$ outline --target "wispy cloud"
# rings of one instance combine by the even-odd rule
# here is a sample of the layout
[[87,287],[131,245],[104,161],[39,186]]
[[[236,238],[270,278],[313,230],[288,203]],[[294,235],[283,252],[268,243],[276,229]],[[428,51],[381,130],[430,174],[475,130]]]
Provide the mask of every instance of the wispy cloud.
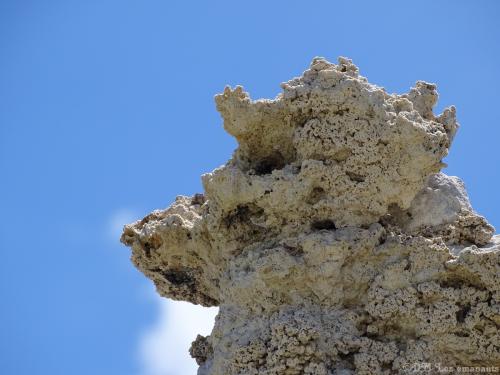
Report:
[[142,369],[140,375],[187,375],[196,374],[197,366],[195,361],[190,356],[188,351],[197,334],[208,335],[212,329],[218,308],[207,308],[196,306],[186,302],[176,302],[156,297],[159,311],[156,323],[143,334],[139,343],[139,352]]
[[132,210],[125,208],[121,208],[110,214],[107,221],[106,232],[106,236],[110,241],[117,242],[121,235],[124,225],[134,222],[138,219],[138,214]]

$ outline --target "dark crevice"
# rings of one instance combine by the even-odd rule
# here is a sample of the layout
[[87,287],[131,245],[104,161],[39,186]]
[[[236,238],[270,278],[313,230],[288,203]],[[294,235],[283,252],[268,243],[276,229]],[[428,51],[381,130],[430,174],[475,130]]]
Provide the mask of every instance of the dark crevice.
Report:
[[468,283],[465,283],[462,279],[455,275],[451,276],[450,276],[444,280],[440,281],[439,284],[441,288],[448,288],[459,289],[463,287],[464,286],[468,286]]
[[[231,231],[227,234],[234,240],[244,243],[259,241],[261,239],[267,234],[267,228],[262,224],[258,223],[265,223],[265,213],[263,209],[254,204],[250,204],[246,205],[238,205],[237,208],[230,212],[222,221],[222,225],[226,227],[224,228]],[[238,227],[238,230],[233,230]]]
[[387,235],[385,231],[380,235],[380,236],[378,240],[378,244],[379,246],[384,244],[387,240]]
[[255,175],[264,175],[272,173],[273,170],[279,170],[283,168],[286,164],[285,160],[281,153],[276,152],[258,161],[254,167]]
[[466,306],[462,306],[460,310],[456,312],[456,316],[457,322],[461,323],[465,322],[465,320],[468,314],[471,309],[471,306],[469,305],[464,305]]
[[195,280],[193,276],[187,271],[183,270],[179,270],[171,269],[164,272],[163,275],[167,281],[174,285],[178,286],[181,285],[190,285],[194,284]]
[[141,241],[142,243],[142,247],[144,251],[145,256],[150,259],[152,251],[159,249],[161,246],[163,242],[160,236],[156,234],[153,234],[149,239]]
[[326,197],[326,193],[324,189],[320,187],[316,187],[312,189],[312,190],[308,197],[307,196],[306,203],[313,205],[314,204],[315,204]]
[[296,257],[301,256],[305,253],[304,252],[301,246],[291,246],[284,244],[283,246],[287,253],[292,256]]
[[258,217],[263,214],[263,210],[259,207],[255,206],[250,207],[249,205],[238,205],[236,209],[227,216],[225,217],[224,222],[227,228],[232,227],[239,224],[250,223],[251,225],[251,217]]
[[[147,271],[156,274],[153,279],[157,288],[161,288],[165,294],[159,293],[163,296],[167,296],[175,300],[182,300],[208,307],[219,305],[219,301],[206,293],[202,286],[199,283],[198,270],[181,266],[167,269],[156,267],[149,268]],[[165,290],[165,283],[169,284],[166,292]],[[160,275],[161,279],[156,278]]]
[[366,177],[356,173],[348,171],[346,173],[350,180],[356,182],[364,182]]
[[341,361],[350,369],[355,369],[354,358],[354,357],[357,352],[351,352],[345,353],[339,352],[338,354],[340,361]]
[[151,258],[151,248],[148,243],[145,243],[143,246],[144,253],[147,258]]
[[204,204],[206,199],[204,195],[205,194],[200,193],[196,193],[192,198],[191,200],[191,204],[194,205],[202,205]]
[[319,230],[334,230],[337,228],[336,227],[333,221],[328,219],[324,220],[322,220],[316,221],[311,224],[311,229],[316,231]]
[[339,109],[335,111],[332,112],[333,115],[337,115],[342,116],[345,114],[350,112],[350,109],[349,108],[345,108],[343,109]]

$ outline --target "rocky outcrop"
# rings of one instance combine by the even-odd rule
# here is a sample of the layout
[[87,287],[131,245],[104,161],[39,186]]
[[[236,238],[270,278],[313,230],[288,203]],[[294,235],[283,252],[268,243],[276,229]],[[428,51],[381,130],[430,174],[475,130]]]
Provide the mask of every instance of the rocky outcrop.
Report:
[[411,371],[413,366],[427,363],[451,366],[500,366],[498,326],[500,322],[500,236],[493,236],[494,228],[472,209],[461,180],[439,172],[458,126],[453,106],[437,116],[432,112],[438,96],[435,85],[418,81],[408,94],[395,95],[367,82],[350,60],[341,57],[336,65],[317,57],[303,75],[282,85],[283,91],[276,99],[252,101],[241,87],[227,88],[215,100],[226,130],[237,139],[239,146],[227,164],[202,177],[205,193],[191,197],[179,196],[173,204],[125,227],[121,241],[132,248],[132,262],[156,284],[159,295],[206,306],[220,306],[214,329],[209,337],[197,337],[189,351],[199,364],[199,375],[246,374],[397,374]]

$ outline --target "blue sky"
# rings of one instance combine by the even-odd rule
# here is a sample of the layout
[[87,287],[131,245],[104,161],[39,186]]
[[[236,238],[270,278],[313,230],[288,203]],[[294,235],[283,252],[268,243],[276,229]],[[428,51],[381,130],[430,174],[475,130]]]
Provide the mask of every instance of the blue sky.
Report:
[[242,84],[254,98],[276,96],[280,83],[301,74],[315,55],[335,61],[339,54],[353,59],[370,81],[385,87],[390,92],[406,92],[418,79],[437,83],[440,94],[439,110],[454,103],[461,126],[450,153],[446,172],[464,179],[474,207],[500,229],[500,151],[499,89],[500,85],[500,2],[494,1],[222,1],[96,0],[36,1],[0,0],[0,299],[0,373],[7,375],[69,374],[166,375],[186,375],[195,367],[184,363],[188,345],[197,329],[208,329],[214,312],[163,302],[155,297],[149,282],[130,265],[128,249],[118,243],[121,224],[168,205],[177,194],[191,194],[201,191],[200,175],[226,162],[235,147],[235,141],[223,131],[212,97],[227,85]]

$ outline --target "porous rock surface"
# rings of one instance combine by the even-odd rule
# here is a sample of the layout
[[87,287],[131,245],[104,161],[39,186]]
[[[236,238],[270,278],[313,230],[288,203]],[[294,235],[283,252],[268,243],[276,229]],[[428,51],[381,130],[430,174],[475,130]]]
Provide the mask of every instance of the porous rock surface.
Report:
[[391,94],[367,81],[349,59],[339,58],[338,65],[316,57],[302,76],[281,85],[284,91],[273,100],[251,100],[241,87],[227,88],[215,100],[226,130],[237,139],[239,146],[227,164],[202,177],[205,193],[191,197],[179,196],[168,209],[156,211],[125,228],[121,241],[132,248],[132,262],[154,282],[161,296],[207,306],[220,306],[212,333],[208,337],[198,336],[189,350],[199,365],[198,375],[251,374],[404,374],[411,364],[422,362],[470,366],[499,366],[500,283],[499,279],[500,239],[485,219],[473,211],[461,180],[439,172],[458,126],[452,106],[439,115],[432,114],[438,96],[434,84],[419,81],[406,95]]

